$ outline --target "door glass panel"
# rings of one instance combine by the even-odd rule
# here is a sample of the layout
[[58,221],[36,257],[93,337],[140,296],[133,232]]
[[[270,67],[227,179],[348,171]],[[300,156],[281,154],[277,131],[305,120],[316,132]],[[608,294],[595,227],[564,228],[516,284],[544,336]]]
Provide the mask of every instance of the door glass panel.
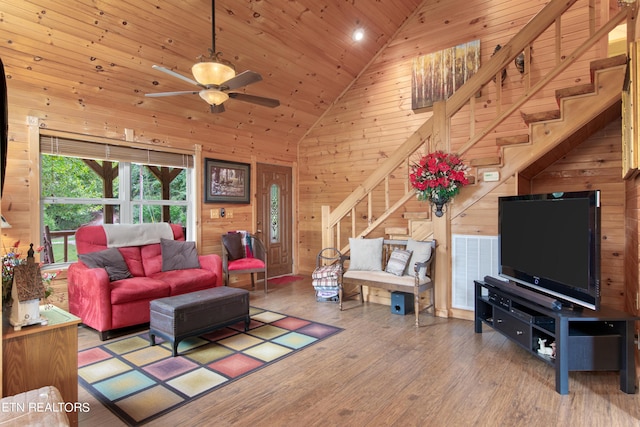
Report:
[[278,243],[280,240],[280,227],[281,223],[280,204],[280,189],[278,185],[274,184],[271,186],[270,197],[270,241],[273,243]]

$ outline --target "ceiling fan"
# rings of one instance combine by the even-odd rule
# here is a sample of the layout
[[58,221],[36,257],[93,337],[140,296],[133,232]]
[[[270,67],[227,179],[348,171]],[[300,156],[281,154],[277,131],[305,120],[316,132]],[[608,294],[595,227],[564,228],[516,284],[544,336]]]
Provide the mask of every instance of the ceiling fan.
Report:
[[200,88],[199,90],[153,93],[144,94],[148,97],[162,97],[189,94],[197,94],[209,104],[212,113],[220,113],[225,111],[223,103],[230,98],[267,107],[274,108],[280,105],[279,100],[230,91],[262,80],[262,76],[256,72],[248,70],[236,75],[235,68],[230,62],[221,58],[221,52],[216,52],[215,45],[215,0],[212,0],[212,46],[209,50],[210,54],[206,61],[202,60],[192,66],[193,79],[162,66],[153,64],[152,68],[173,76]]

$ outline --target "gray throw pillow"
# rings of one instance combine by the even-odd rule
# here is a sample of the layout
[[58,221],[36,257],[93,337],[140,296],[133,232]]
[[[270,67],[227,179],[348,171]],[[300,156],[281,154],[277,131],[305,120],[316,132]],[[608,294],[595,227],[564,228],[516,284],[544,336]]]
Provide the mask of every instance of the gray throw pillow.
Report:
[[389,273],[393,274],[397,276],[403,276],[407,266],[412,253],[411,251],[398,249],[396,247],[393,251],[387,263],[385,271]]
[[83,254],[79,254],[78,257],[88,268],[103,268],[107,271],[110,281],[114,281],[133,277],[130,272],[126,263],[120,251],[116,248],[110,248],[105,250]]
[[350,250],[350,259],[349,270],[358,271],[382,271],[382,254],[383,238],[365,239],[357,238],[349,238]]
[[201,268],[198,257],[195,242],[171,240],[167,239],[161,239],[162,271],[180,270],[185,269]]
[[242,233],[228,233],[222,236],[223,243],[228,255],[228,260],[235,260],[245,258],[244,247],[242,241]]

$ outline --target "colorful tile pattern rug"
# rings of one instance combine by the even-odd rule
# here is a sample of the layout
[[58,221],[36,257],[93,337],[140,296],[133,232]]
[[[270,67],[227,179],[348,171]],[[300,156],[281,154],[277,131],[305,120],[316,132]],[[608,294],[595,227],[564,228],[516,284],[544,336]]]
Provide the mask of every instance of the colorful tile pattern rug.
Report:
[[251,307],[251,321],[248,332],[244,332],[244,322],[204,335],[183,340],[178,346],[179,356],[172,357],[170,345],[159,338],[155,339],[162,345],[150,346],[147,332],[80,351],[78,355],[79,381],[81,385],[128,425],[141,425],[253,372],[333,335],[343,330],[336,327],[257,308]]

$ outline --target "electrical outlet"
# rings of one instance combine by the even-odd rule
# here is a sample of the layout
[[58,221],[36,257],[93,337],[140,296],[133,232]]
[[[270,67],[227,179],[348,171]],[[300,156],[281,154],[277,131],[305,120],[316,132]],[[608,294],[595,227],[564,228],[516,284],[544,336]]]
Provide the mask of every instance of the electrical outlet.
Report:
[[211,219],[215,219],[219,218],[219,211],[216,209],[211,209],[210,212],[210,217]]
[[233,218],[233,210],[229,209],[227,211],[227,218]]

